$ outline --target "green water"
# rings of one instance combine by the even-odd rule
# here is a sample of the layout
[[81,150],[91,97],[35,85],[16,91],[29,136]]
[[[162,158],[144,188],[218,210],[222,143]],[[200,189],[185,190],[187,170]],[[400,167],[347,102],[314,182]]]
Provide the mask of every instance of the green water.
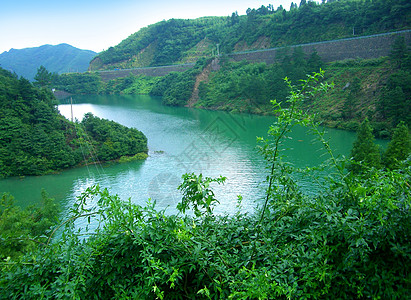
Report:
[[[137,128],[147,135],[149,147],[149,156],[148,160],[119,164],[100,164],[64,171],[59,174],[36,177],[14,178],[0,180],[0,192],[10,192],[15,198],[18,205],[24,206],[39,202],[42,187],[46,190],[50,196],[58,200],[64,212],[72,205],[76,197],[89,186],[98,183],[123,199],[131,198],[134,203],[143,204],[150,198],[157,203],[157,207],[173,212],[175,207],[181,196],[176,188],[181,183],[181,175],[187,172],[203,173],[207,176],[227,176],[226,185],[215,187],[215,192],[221,203],[216,212],[234,212],[237,201],[237,195],[243,195],[243,207],[251,211],[263,197],[267,172],[261,156],[256,150],[256,136],[264,136],[269,126],[273,121],[272,117],[230,114],[225,112],[209,111],[187,108],[166,107],[161,105],[161,99],[148,96],[82,96],[73,98],[73,110],[74,118],[81,119],[85,113],[90,112],[99,117],[114,120],[124,125]],[[314,166],[326,159],[319,143],[312,144],[312,136],[306,134],[305,129],[297,128],[293,133],[293,139],[288,141],[287,159],[298,167]],[[333,148],[337,154],[348,155],[355,137],[354,133],[329,129],[327,135]],[[62,100],[59,109],[64,116],[71,119],[71,110],[67,100]],[[308,192],[316,189],[311,180],[303,178],[301,182],[302,188]]]

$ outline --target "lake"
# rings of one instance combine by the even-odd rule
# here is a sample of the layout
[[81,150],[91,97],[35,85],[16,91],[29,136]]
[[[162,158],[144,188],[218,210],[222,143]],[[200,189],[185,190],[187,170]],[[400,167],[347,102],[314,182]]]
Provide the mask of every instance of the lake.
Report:
[[[24,206],[39,202],[42,187],[60,203],[64,214],[73,204],[77,196],[88,187],[97,183],[126,200],[130,198],[132,202],[144,205],[149,198],[156,202],[157,208],[167,208],[167,212],[175,212],[175,206],[182,197],[177,188],[181,181],[182,174],[189,172],[202,173],[206,176],[215,177],[221,175],[227,177],[226,185],[222,186],[215,186],[215,193],[221,204],[214,210],[218,213],[231,213],[235,211],[237,202],[237,195],[242,195],[244,209],[251,211],[262,201],[266,184],[265,179],[268,173],[263,159],[256,149],[256,136],[265,136],[269,126],[274,121],[273,117],[212,111],[181,107],[168,107],[161,105],[161,98],[143,95],[133,96],[73,96],[73,117],[81,120],[85,113],[90,112],[99,117],[116,121],[126,126],[137,128],[148,137],[149,156],[146,160],[120,164],[116,163],[91,165],[67,170],[58,174],[18,178],[11,178],[0,180],[0,192],[10,192],[15,198],[16,204]],[[309,135],[304,128],[296,128],[293,132],[293,138],[287,142],[287,160],[299,167],[314,166],[327,159],[319,143],[313,143],[313,136]],[[327,135],[333,148],[337,154],[348,155],[355,137],[355,133],[338,130],[328,129]],[[71,118],[70,99],[64,99],[58,108],[65,117]],[[301,186],[307,192],[315,191],[315,186],[308,178],[301,178]]]

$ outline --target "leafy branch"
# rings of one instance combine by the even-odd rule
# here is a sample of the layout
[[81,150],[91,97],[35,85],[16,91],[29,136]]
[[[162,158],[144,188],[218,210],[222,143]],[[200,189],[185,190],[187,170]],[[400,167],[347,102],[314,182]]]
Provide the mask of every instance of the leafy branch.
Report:
[[[268,136],[267,140],[259,136],[258,141],[263,145],[259,147],[260,152],[264,155],[265,160],[271,164],[270,171],[268,178],[268,186],[265,200],[258,225],[262,222],[268,204],[273,192],[275,180],[283,177],[284,166],[281,162],[281,146],[283,142],[288,136],[287,134],[291,132],[293,127],[299,125],[303,126],[314,125],[314,128],[318,128],[314,121],[314,117],[301,109],[303,102],[309,97],[314,97],[317,92],[328,90],[333,85],[318,82],[324,77],[324,71],[320,69],[320,72],[312,75],[307,75],[307,79],[301,80],[301,86],[299,87],[293,85],[287,77],[284,79],[290,90],[290,94],[285,103],[286,108],[283,108],[281,104],[274,100],[272,102],[277,120],[270,127],[268,131]],[[328,147],[329,145],[325,143]]]

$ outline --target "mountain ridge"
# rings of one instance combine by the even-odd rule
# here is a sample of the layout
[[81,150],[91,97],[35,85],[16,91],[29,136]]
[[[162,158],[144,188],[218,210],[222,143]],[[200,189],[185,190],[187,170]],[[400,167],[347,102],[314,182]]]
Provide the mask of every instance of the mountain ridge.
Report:
[[87,71],[89,63],[97,54],[96,52],[89,50],[83,50],[62,42],[61,44],[53,45],[48,44],[37,47],[32,47],[20,49],[15,49],[13,48],[0,54],[0,63],[1,67],[17,74],[31,81],[33,81],[39,67],[43,65],[48,70],[53,73],[80,72]]

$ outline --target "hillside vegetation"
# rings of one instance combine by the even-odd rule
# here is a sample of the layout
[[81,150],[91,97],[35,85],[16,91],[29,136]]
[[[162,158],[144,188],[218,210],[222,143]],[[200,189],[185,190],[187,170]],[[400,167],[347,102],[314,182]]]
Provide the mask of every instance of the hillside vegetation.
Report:
[[[220,109],[237,112],[247,112],[263,114],[271,113],[270,106],[270,101],[275,99],[279,102],[285,102],[288,93],[288,89],[281,79],[287,77],[295,82],[312,72],[322,68],[325,72],[325,81],[334,83],[334,89],[325,95],[320,94],[315,98],[310,98],[305,101],[305,107],[315,114],[326,126],[341,128],[355,131],[359,124],[367,117],[372,122],[378,136],[386,138],[390,135],[389,131],[402,121],[411,126],[411,89],[411,53],[403,44],[398,46],[405,51],[397,54],[395,46],[390,56],[369,60],[350,60],[324,64],[319,57],[314,54],[308,57],[296,48],[292,54],[285,56],[279,63],[268,65],[264,63],[230,62],[225,63],[218,72],[212,72],[207,80],[199,84],[199,100],[193,105],[211,109]],[[400,54],[401,60],[395,57]]]
[[38,47],[19,49],[11,49],[10,51],[0,54],[0,63],[1,67],[27,79],[33,82],[36,71],[40,66],[46,67],[50,72],[60,74],[70,72],[83,72],[87,70],[90,62],[97,53],[89,50],[81,50],[67,44],[54,45],[45,45]]
[[219,53],[223,54],[250,49],[258,49],[337,39],[348,37],[371,34],[410,28],[411,12],[411,4],[406,0],[375,0],[371,1],[353,0],[328,1],[321,4],[311,1],[303,0],[298,8],[295,4],[288,10],[280,6],[275,9],[272,5],[247,10],[247,15],[240,16],[236,12],[227,17],[208,17],[191,20],[172,19],[154,24],[140,30],[118,44],[99,54],[90,64],[90,70],[99,70],[136,67],[166,65],[198,60],[198,58]]
[[34,87],[28,80],[16,76],[5,70],[0,68],[0,177],[31,175],[39,175],[59,170],[80,164],[117,159],[123,156],[131,156],[141,152],[147,153],[147,140],[143,133],[134,128],[127,128],[119,124],[107,120],[103,120],[89,114],[79,123],[70,122],[58,113],[57,102],[53,94],[47,89]]
[[269,65],[264,63],[232,62],[224,54],[236,51],[336,39],[360,35],[410,28],[411,6],[407,1],[366,1],[340,0],[318,4],[312,1],[301,1],[300,7],[294,5],[287,11],[281,7],[274,9],[271,5],[248,10],[246,16],[239,16],[235,13],[229,17],[210,17],[193,20],[171,20],[158,23],[142,29],[108,51],[99,54],[90,65],[90,69],[106,69],[151,66],[195,61],[196,65],[191,69],[181,73],[171,73],[163,77],[131,76],[103,82],[97,73],[59,75],[50,86],[75,94],[150,94],[163,97],[164,105],[188,106],[248,113],[271,114],[270,101],[275,99],[280,102],[285,101],[289,91],[283,80],[285,76],[296,82],[310,72],[324,70],[326,81],[335,83],[335,89],[326,96],[319,95],[306,103],[307,107],[321,119],[325,125],[354,131],[367,116],[379,137],[389,137],[394,127],[402,120],[410,127],[411,68],[409,43],[400,37],[393,45],[390,56],[367,60],[348,60],[324,64],[315,51],[310,55],[304,54],[301,48],[284,48],[276,54],[276,63]]

